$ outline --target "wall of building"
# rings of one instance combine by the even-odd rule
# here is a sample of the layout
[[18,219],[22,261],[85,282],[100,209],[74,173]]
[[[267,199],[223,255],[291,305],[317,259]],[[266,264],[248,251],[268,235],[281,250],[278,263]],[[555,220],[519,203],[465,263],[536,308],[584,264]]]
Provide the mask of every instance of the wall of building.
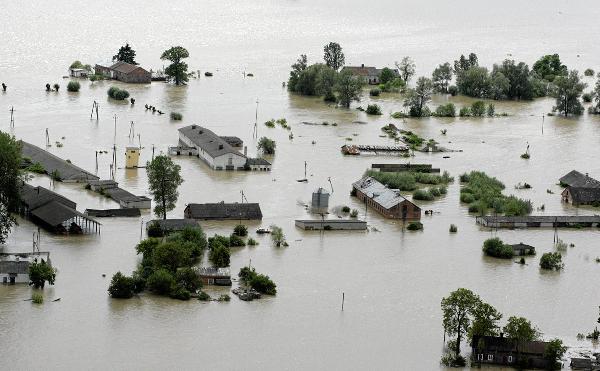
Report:
[[417,206],[410,202],[406,200],[402,201],[397,205],[389,209],[385,208],[370,197],[367,196],[357,189],[355,189],[357,198],[364,203],[366,198],[367,205],[387,218],[398,219],[403,219],[404,207],[406,207],[406,215],[405,219],[421,219],[421,210]]

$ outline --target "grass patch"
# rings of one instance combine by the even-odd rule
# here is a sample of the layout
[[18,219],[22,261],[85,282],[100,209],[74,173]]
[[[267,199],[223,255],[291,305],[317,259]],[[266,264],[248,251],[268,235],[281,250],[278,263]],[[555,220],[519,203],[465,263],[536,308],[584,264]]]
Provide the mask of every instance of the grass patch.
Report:
[[477,171],[461,174],[460,178],[463,185],[460,198],[461,202],[469,204],[469,212],[476,212],[482,214],[486,214],[492,208],[496,214],[503,214],[509,216],[522,216],[530,214],[532,210],[532,204],[529,200],[525,200],[512,196],[506,196],[501,193],[505,188],[504,184],[495,178],[489,176],[483,172]]

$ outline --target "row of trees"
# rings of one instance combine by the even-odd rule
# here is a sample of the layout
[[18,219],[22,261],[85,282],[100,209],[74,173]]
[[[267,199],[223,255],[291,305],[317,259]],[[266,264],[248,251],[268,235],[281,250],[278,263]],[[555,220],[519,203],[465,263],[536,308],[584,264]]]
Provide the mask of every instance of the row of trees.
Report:
[[[466,360],[461,355],[461,342],[466,338],[472,342],[475,336],[498,336],[501,330],[504,336],[516,342],[517,354],[517,364],[519,360],[519,355],[522,345],[528,341],[540,340],[541,332],[526,318],[513,316],[509,317],[505,326],[501,328],[499,323],[503,316],[496,308],[485,302],[477,295],[470,290],[460,287],[441,300],[441,307],[443,314],[443,325],[445,333],[452,338],[450,345],[454,354],[443,358],[451,365],[466,365]],[[560,339],[553,339],[547,347],[545,356],[554,367],[566,350]],[[471,344],[475,348],[482,347],[482,344]]]

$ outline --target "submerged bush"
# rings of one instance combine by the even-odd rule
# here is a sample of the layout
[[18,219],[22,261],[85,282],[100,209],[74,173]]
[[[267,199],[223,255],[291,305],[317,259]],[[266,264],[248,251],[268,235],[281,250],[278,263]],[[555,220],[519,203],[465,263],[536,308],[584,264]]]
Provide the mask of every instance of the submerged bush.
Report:
[[107,93],[110,98],[117,100],[124,100],[128,98],[129,96],[129,92],[125,90],[119,89],[118,87],[112,86],[108,89]]
[[456,108],[454,104],[452,103],[446,103],[448,104],[438,106],[435,111],[434,115],[438,117],[455,117],[456,115]]
[[486,240],[483,245],[483,250],[486,255],[498,258],[508,259],[513,257],[513,249],[509,246],[504,244],[500,239],[496,237],[497,238],[491,238]]
[[420,190],[416,190],[413,194],[413,199],[418,200],[430,201],[434,200],[435,197],[434,196],[430,191],[426,190],[418,189]]
[[178,121],[182,120],[182,114],[177,112],[171,112],[170,115],[171,120]]
[[376,88],[372,89],[371,89],[369,93],[371,97],[372,96],[379,96],[380,94],[380,90]]
[[135,289],[135,283],[133,278],[125,276],[120,272],[118,272],[113,275],[112,279],[108,289],[109,295],[113,298],[130,298],[134,295]]
[[420,222],[410,222],[407,227],[407,230],[415,231],[419,230],[423,230],[423,224]]
[[562,262],[562,255],[558,252],[550,252],[543,254],[540,260],[540,268],[547,270],[560,270],[565,266]]
[[378,104],[369,104],[367,107],[366,112],[367,114],[372,115],[380,115],[382,114],[381,109]]
[[451,224],[449,228],[449,232],[452,233],[456,233],[458,229],[456,225],[452,224]]
[[78,92],[80,88],[80,83],[76,81],[70,81],[67,86],[67,90],[70,92]]

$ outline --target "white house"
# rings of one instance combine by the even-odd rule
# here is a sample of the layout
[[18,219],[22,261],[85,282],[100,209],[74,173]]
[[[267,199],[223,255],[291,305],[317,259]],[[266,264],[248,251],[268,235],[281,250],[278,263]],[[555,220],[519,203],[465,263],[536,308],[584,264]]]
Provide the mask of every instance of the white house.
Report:
[[214,170],[245,170],[245,166],[247,161],[247,157],[234,148],[223,139],[210,130],[197,125],[191,125],[179,129],[179,139],[182,144],[186,146],[197,150],[197,156],[202,159]]
[[25,283],[29,283],[29,267],[32,262],[44,260],[51,265],[49,257],[49,252],[37,252],[33,253],[0,253],[0,282],[6,284]]

